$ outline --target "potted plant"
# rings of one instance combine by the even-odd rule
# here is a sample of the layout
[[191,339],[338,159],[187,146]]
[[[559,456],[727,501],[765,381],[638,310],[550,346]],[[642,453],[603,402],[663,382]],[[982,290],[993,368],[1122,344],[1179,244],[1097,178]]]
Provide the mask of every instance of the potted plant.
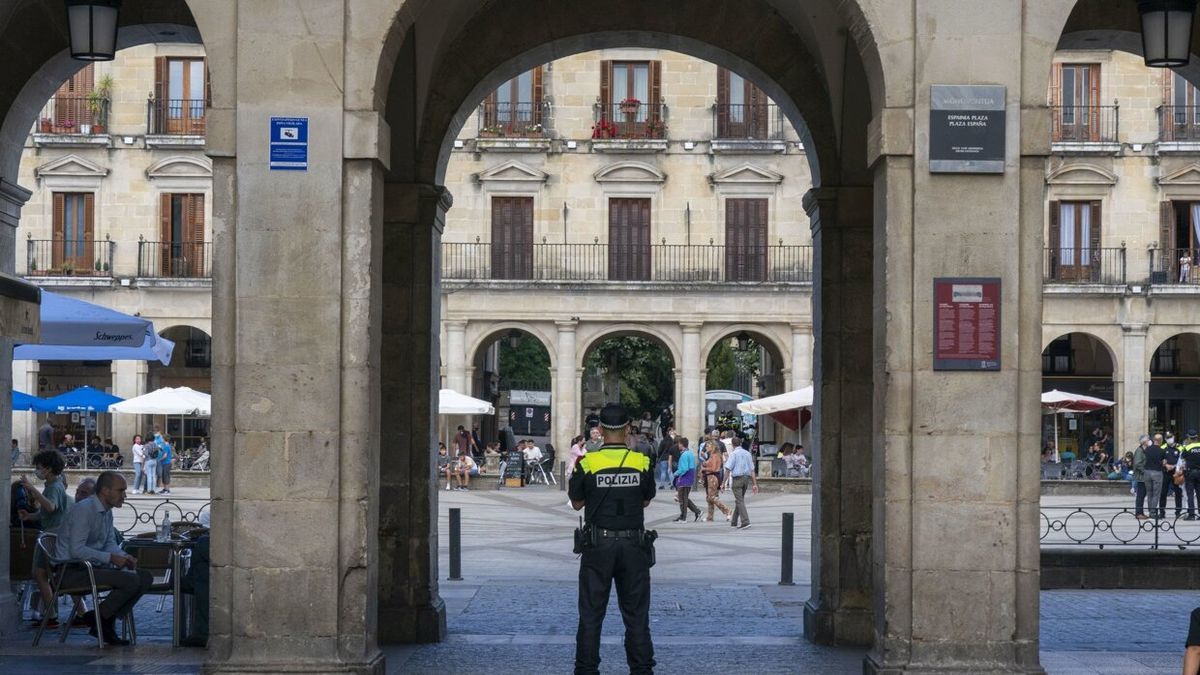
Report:
[[641,104],[640,100],[630,97],[623,100],[619,103],[619,107],[622,113],[628,115],[636,114]]
[[74,273],[74,267],[72,263],[68,262],[64,262],[60,267],[60,271],[63,276],[72,276]]
[[611,139],[618,136],[619,130],[616,124],[606,118],[602,117],[592,128],[592,139]]
[[87,108],[91,116],[92,125],[83,133],[103,133],[105,128],[107,112],[107,104],[110,98],[113,82],[110,75],[104,75],[96,86],[87,94],[86,99]]
[[42,117],[39,121],[39,129],[41,133],[53,133],[53,122],[51,118],[46,117]]

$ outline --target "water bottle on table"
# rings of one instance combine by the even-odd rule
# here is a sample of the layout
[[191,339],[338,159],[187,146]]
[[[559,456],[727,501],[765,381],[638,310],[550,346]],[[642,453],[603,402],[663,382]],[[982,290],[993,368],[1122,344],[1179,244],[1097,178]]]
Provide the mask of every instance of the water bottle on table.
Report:
[[156,542],[167,542],[171,540],[171,521],[168,514],[164,513],[156,535]]

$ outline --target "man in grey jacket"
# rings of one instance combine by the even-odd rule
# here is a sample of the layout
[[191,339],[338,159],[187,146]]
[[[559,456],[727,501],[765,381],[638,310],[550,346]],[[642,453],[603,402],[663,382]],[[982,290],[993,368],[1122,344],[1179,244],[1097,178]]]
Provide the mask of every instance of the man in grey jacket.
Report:
[[1132,469],[1135,488],[1135,515],[1138,520],[1147,520],[1144,510],[1144,506],[1146,494],[1145,471],[1146,462],[1145,447],[1150,443],[1149,436],[1141,435],[1138,446],[1134,450]]
[[1149,503],[1149,518],[1163,518],[1164,490],[1164,461],[1165,453],[1164,448],[1153,443],[1147,436],[1142,436],[1145,440],[1143,445],[1145,457],[1144,473],[1147,499]]

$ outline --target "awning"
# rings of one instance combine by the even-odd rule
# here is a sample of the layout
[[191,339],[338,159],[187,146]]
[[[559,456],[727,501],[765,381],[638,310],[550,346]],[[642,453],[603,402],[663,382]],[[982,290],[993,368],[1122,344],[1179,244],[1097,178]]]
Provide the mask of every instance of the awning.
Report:
[[50,410],[45,400],[13,389],[12,394],[12,408],[13,412],[20,411],[46,412]]
[[1052,390],[1041,394],[1041,402],[1043,409],[1049,413],[1066,412],[1089,412],[1114,406],[1114,402],[1095,397],[1056,390]]
[[144,342],[147,331],[153,332],[152,323],[145,319],[129,315],[98,305],[43,290],[41,295],[40,318],[40,344],[47,345],[97,346],[110,347],[136,347]]
[[152,325],[145,332],[143,341],[138,347],[102,346],[79,346],[51,344],[24,344],[16,346],[13,353],[13,360],[60,361],[100,361],[123,360],[158,361],[165,366],[170,364],[174,346],[173,342],[154,333]]
[[130,414],[206,416],[211,415],[211,396],[203,392],[199,392],[187,387],[167,387],[111,405],[108,412]]
[[810,416],[804,409],[812,407],[813,401],[813,386],[808,386],[803,388],[786,393],[763,398],[738,404],[737,408],[743,412],[759,415],[769,415],[789,428],[795,430],[800,429],[808,420]]
[[118,397],[88,386],[84,386],[45,400],[48,412],[107,412],[110,406],[123,400]]
[[467,396],[450,389],[440,389],[439,398],[438,415],[486,415],[495,414],[494,406],[489,402]]

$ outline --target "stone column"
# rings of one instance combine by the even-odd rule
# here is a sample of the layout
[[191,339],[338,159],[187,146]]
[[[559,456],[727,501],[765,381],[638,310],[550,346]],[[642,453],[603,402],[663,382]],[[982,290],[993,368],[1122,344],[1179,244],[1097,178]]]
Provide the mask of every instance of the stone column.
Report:
[[577,321],[555,321],[557,328],[557,360],[555,367],[551,416],[554,421],[553,441],[556,449],[556,463],[569,460],[570,439],[582,432],[582,424],[580,416],[580,406],[576,404],[577,398],[577,390],[581,387],[580,379],[576,374],[576,337]]
[[380,466],[380,518],[379,613],[380,641],[388,643],[425,643],[442,640],[446,632],[445,606],[438,593],[437,488],[433,461],[436,445],[436,413],[438,344],[440,237],[451,200],[445,189],[424,184],[386,184],[383,248],[383,320],[381,433],[386,439]]
[[447,320],[442,323],[446,333],[446,361],[445,365],[446,377],[445,386],[455,391],[469,396],[473,394],[466,376],[467,360],[465,340],[465,331],[468,321],[458,320]]
[[1147,348],[1147,324],[1122,324],[1121,364],[1114,364],[1114,369],[1120,372],[1120,378],[1114,372],[1114,396],[1117,406],[1114,417],[1114,430],[1115,452],[1134,447],[1140,434],[1148,433],[1149,425],[1148,415],[1150,374],[1147,366],[1150,355]]
[[[30,411],[13,412],[13,422],[12,437],[18,439],[21,448],[31,457],[38,451],[37,441],[38,413]],[[40,365],[38,361],[12,361],[12,388],[34,396],[38,396],[38,384]]]
[[[119,360],[112,362],[113,380],[112,378],[113,394],[125,399],[147,394],[148,363],[144,361]],[[114,441],[125,455],[125,466],[131,467],[132,457],[130,448],[133,435],[144,432],[142,415],[112,414],[112,433]]]
[[872,351],[871,294],[871,195],[867,189],[811,190],[803,202],[811,221],[814,247],[818,254],[813,297],[820,302],[814,308],[814,329],[818,336],[814,365],[817,384],[811,426],[813,453],[812,577],[811,596],[805,606],[804,629],[807,639],[821,644],[868,645],[871,641],[871,590],[870,557],[872,542],[871,499],[872,437],[872,373],[864,365]]
[[791,324],[792,348],[789,385],[789,390],[795,390],[812,384],[813,353],[812,351],[813,343],[812,326],[807,324]]
[[678,364],[682,377],[680,397],[677,401],[675,417],[677,430],[680,434],[695,439],[702,431],[704,426],[703,413],[703,402],[704,384],[701,374],[704,364],[704,355],[700,355],[700,331],[702,324],[698,322],[680,323],[682,334],[682,364]]

